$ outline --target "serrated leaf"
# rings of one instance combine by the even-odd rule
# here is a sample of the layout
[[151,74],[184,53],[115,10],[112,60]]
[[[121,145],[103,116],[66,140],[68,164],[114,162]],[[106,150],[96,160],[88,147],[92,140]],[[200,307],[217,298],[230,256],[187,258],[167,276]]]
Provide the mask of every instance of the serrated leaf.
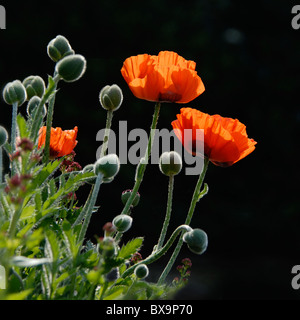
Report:
[[29,134],[26,121],[22,115],[20,114],[18,114],[17,117],[17,121],[19,132],[19,134],[21,138],[26,137],[30,136],[29,135]]
[[143,237],[139,237],[130,241],[125,245],[123,245],[118,254],[118,256],[119,258],[128,259],[141,248],[144,239]]
[[202,198],[208,193],[209,189],[207,183],[205,183],[203,189],[200,193],[198,197],[198,200],[196,201],[198,201]]

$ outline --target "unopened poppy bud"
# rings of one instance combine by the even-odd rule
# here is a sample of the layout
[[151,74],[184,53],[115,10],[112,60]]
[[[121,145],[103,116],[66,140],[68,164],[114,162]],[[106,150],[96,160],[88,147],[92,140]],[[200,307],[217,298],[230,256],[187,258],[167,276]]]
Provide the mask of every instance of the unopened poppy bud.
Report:
[[169,152],[165,152],[161,155],[159,163],[159,167],[161,172],[167,176],[176,175],[181,171],[182,167],[182,161],[181,157],[177,152],[173,151]]
[[[41,98],[37,96],[33,96],[29,101],[27,105],[26,112],[27,110],[27,115],[32,118],[34,118],[35,113],[38,107],[41,100]],[[43,119],[45,117],[47,113],[47,109],[45,105],[44,104],[42,111],[42,115]]]
[[23,80],[23,84],[26,90],[27,94],[27,99],[29,100],[34,96],[42,97],[45,91],[45,84],[43,79],[39,76],[29,76]]
[[50,41],[47,47],[47,52],[49,57],[55,62],[59,61],[61,59],[66,56],[74,54],[74,49],[73,51],[69,43],[69,42],[64,36],[58,35],[57,37]]
[[127,231],[131,228],[133,219],[129,216],[125,214],[122,214],[115,217],[112,222],[115,227],[116,227],[117,231],[123,233]]
[[199,229],[192,229],[194,230],[188,232],[183,235],[183,241],[186,242],[189,248],[193,253],[200,254],[204,253],[206,251],[208,243],[208,239],[207,235],[203,230]]
[[104,178],[111,178],[115,176],[118,172],[120,167],[120,162],[118,156],[115,154],[109,154],[97,160],[94,166],[94,171],[96,175],[101,174],[102,174]]
[[149,272],[149,270],[146,264],[141,264],[139,265],[135,268],[134,273],[135,274],[137,278],[142,279],[146,278],[148,276]]
[[0,147],[1,147],[6,143],[8,138],[8,134],[6,130],[3,126],[0,126]]
[[103,255],[105,257],[110,258],[114,256],[116,252],[116,245],[114,239],[111,237],[105,237],[105,238],[99,241],[99,253]]
[[[122,192],[121,199],[123,204],[125,205],[127,202],[132,193],[132,190],[126,190]],[[140,194],[137,192],[135,197],[132,203],[132,205],[133,207],[137,206],[140,200]]]
[[86,69],[86,60],[82,55],[74,54],[75,55],[70,55],[60,60],[56,65],[55,69],[56,71],[63,80],[67,82],[73,82],[81,78],[84,73]]
[[101,104],[104,109],[112,111],[116,111],[121,105],[123,100],[123,96],[122,91],[118,85],[114,84],[111,86],[107,85],[100,91],[99,98]]
[[8,104],[13,105],[11,104],[17,103],[19,107],[20,106],[24,103],[27,97],[26,89],[20,80],[15,80],[15,81],[7,83],[5,87],[4,86],[3,95],[4,101]]

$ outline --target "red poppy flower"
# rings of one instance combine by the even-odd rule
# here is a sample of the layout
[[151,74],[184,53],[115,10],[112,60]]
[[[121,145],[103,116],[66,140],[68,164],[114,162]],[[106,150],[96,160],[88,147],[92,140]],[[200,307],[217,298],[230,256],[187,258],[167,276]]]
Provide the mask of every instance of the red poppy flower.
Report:
[[[181,108],[181,113],[177,115],[177,120],[173,121],[172,124],[174,132],[186,149],[189,152],[193,155],[202,156],[201,151],[204,152],[204,156],[208,157],[210,161],[216,165],[226,167],[231,165],[244,158],[254,150],[257,142],[252,139],[249,139],[246,132],[246,126],[236,119],[226,118],[216,115],[211,116],[198,110],[190,108]],[[197,129],[201,130],[203,132],[197,135]],[[184,129],[190,129],[190,134],[186,130],[186,135]]]
[[[78,129],[76,125],[73,130],[63,130],[59,127],[55,128],[51,128],[50,145],[50,157],[52,158],[61,157],[70,154],[76,146],[78,141],[76,140],[77,136]],[[46,128],[45,126],[40,129],[39,133],[38,148],[40,148],[45,144],[46,134]]]
[[202,81],[195,70],[196,64],[194,61],[188,61],[174,52],[166,51],[162,51],[156,56],[145,54],[134,56],[126,59],[121,70],[121,72],[130,89],[135,96],[141,99],[152,101],[172,102],[181,103],[187,103],[199,96],[205,89]]

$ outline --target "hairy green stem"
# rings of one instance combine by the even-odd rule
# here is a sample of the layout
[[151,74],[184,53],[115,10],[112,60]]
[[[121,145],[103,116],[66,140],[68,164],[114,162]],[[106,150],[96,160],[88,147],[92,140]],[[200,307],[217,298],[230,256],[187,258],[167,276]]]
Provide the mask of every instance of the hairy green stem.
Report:
[[[12,117],[11,136],[11,154],[13,154],[15,152],[16,148],[16,143],[17,125],[17,118],[18,104],[16,101],[12,106]],[[11,165],[11,176],[14,176],[16,170],[14,162],[12,160]]]
[[[205,157],[204,161],[204,165],[195,188],[193,196],[191,202],[187,217],[186,218],[185,224],[188,225],[190,224],[196,205],[199,199],[199,196],[201,192],[201,189],[209,163],[209,159]],[[183,243],[182,237],[181,237],[178,242],[170,259],[167,265],[163,271],[159,279],[157,284],[160,285],[164,282],[172,267],[179,253]]]
[[2,147],[0,147],[0,185],[3,181],[3,154]]
[[106,155],[106,153],[108,146],[109,136],[112,120],[113,116],[113,112],[112,110],[108,110],[107,113],[106,126],[105,131],[102,148],[101,150],[100,157],[101,158]]
[[172,207],[173,192],[174,186],[174,175],[172,175],[169,177],[168,196],[167,207],[166,214],[163,226],[158,243],[156,248],[155,251],[159,250],[163,245],[164,241],[167,231],[171,215]]
[[81,229],[79,235],[78,239],[78,243],[82,244],[84,240],[89,223],[93,212],[93,209],[95,205],[98,195],[100,188],[102,182],[103,176],[102,174],[98,174],[97,177],[91,196],[88,200],[88,205],[85,216],[84,217],[84,221]]
[[[135,183],[130,196],[125,205],[121,213],[122,214],[128,214],[130,207],[132,204],[138,191],[142,181],[147,164],[148,163],[152,148],[154,139],[155,131],[157,124],[161,105],[158,101],[155,106],[152,122],[150,132],[148,143],[144,158],[144,161],[140,161],[140,162],[137,168],[136,179]],[[122,233],[118,232],[115,238],[116,241],[120,241],[121,237],[122,237]]]
[[150,255],[145,259],[140,261],[131,267],[126,270],[122,275],[122,278],[125,278],[134,272],[134,270],[138,265],[143,264],[147,264],[145,265],[152,263],[157,260],[163,255],[167,252],[172,245],[178,235],[182,233],[183,234],[192,230],[188,225],[182,225],[178,227],[177,227],[165,245],[160,249]]
[[55,95],[55,91],[50,98],[49,100],[47,116],[46,125],[46,134],[45,143],[43,160],[46,165],[49,161],[50,155],[50,146],[51,130],[53,118],[54,111]]

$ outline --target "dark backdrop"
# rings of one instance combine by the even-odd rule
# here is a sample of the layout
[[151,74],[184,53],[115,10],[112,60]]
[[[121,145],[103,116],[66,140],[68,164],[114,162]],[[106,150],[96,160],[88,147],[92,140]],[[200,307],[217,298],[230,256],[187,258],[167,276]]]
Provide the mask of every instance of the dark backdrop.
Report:
[[[206,92],[187,105],[208,113],[237,118],[247,125],[247,134],[258,142],[256,150],[247,158],[226,169],[210,165],[206,178],[210,188],[208,195],[198,204],[191,226],[203,228],[209,235],[209,247],[203,256],[196,256],[183,247],[177,265],[183,257],[191,257],[193,264],[189,286],[177,297],[195,299],[298,299],[300,293],[291,287],[291,268],[300,262],[299,174],[297,158],[300,116],[297,95],[299,91],[299,76],[300,30],[294,30],[291,25],[291,8],[297,3],[284,0],[242,1],[218,0],[168,1],[159,0],[145,1],[83,1],[75,0],[67,4],[61,1],[11,1],[2,1],[7,13],[7,30],[0,30],[0,87],[15,79],[23,80],[26,76],[38,74],[47,80],[47,74],[53,74],[54,63],[47,57],[46,48],[48,42],[58,34],[66,36],[76,52],[87,58],[87,70],[83,78],[74,83],[60,83],[56,102],[53,125],[68,129],[79,126],[76,160],[83,166],[95,162],[95,154],[99,144],[96,140],[96,133],[105,126],[106,112],[99,106],[98,93],[104,85],[116,83],[123,89],[124,102],[120,110],[115,113],[112,129],[118,131],[118,121],[128,120],[128,129],[141,128],[148,130],[153,112],[153,103],[139,100],[132,95],[120,73],[123,61],[129,56],[142,53],[155,54],[162,50],[171,50],[197,63],[196,68],[206,87]],[[145,244],[141,252],[144,257],[148,255],[158,238],[165,212],[168,180],[161,175],[156,165],[150,165],[147,169],[140,191],[142,200],[133,212],[134,222],[132,229],[124,236],[124,240],[137,236],[145,236]],[[93,241],[95,235],[101,236],[103,224],[119,214],[122,208],[120,197],[122,190],[133,187],[135,167],[124,164],[114,182],[103,186],[97,203],[102,207],[92,220],[89,235]],[[184,221],[197,177],[182,174],[176,177],[172,219],[170,232]],[[163,104],[158,127],[171,129],[170,122],[175,119],[181,105]],[[155,282],[169,255],[151,266],[149,280]],[[1,100],[1,124],[10,127],[11,108]],[[88,186],[79,191],[81,204],[88,193]],[[174,268],[169,280],[178,275]],[[25,115],[25,107],[19,109]]]

